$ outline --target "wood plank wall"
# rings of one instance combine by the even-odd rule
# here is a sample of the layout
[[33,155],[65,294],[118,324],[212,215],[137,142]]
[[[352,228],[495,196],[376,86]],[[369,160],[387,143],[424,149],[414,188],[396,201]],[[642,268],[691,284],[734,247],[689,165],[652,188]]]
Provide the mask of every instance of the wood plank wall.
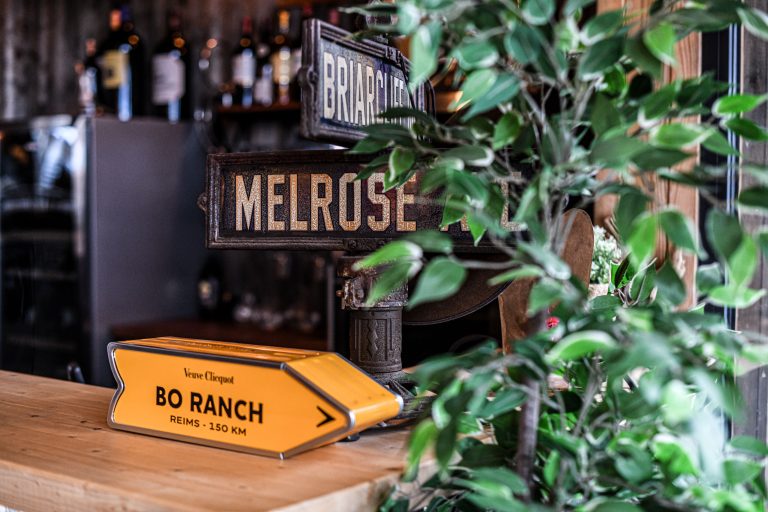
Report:
[[[54,113],[74,113],[77,109],[77,87],[74,62],[84,56],[85,39],[95,37],[99,42],[108,32],[108,13],[112,2],[105,0],[0,0],[0,121]],[[165,34],[165,14],[168,8],[175,7],[182,13],[185,33],[193,46],[193,53],[197,54],[206,40],[212,37],[220,41],[219,53],[223,58],[215,63],[214,76],[219,75],[223,81],[228,73],[226,65],[232,45],[239,39],[241,19],[246,13],[260,19],[271,15],[275,0],[133,0],[132,4],[138,33],[144,37],[148,56],[155,43]]]
[[[658,209],[672,204],[693,221],[694,225],[698,225],[699,196],[696,189],[652,178],[646,190],[654,199],[654,208]],[[686,78],[698,76],[701,72],[701,39],[699,34],[693,34],[678,43],[676,50],[678,66],[674,68],[665,67],[665,81],[680,77]],[[656,255],[660,262],[670,259],[681,274],[688,290],[688,297],[684,306],[692,306],[696,302],[695,277],[697,262],[695,256],[683,253],[675,249],[664,236],[660,237]],[[598,12],[602,12],[624,8],[628,13],[639,14],[638,19],[643,20],[653,0],[597,0]],[[595,204],[595,223],[606,226],[612,214],[615,204],[615,198],[607,197]],[[681,170],[689,170],[696,164],[698,157],[698,154],[677,167]]]
[[[734,434],[752,435],[764,441],[768,440],[768,367],[754,368],[739,379],[739,384],[746,406],[743,421],[734,425]],[[741,67],[741,85],[743,93],[764,94],[768,88],[768,44],[742,30]],[[764,298],[748,309],[737,311],[735,321],[737,330],[750,331],[768,335],[768,298]],[[768,144],[741,139],[742,161],[764,166],[768,164]],[[740,215],[743,226],[750,233],[768,227],[768,219],[766,215],[741,210]],[[751,284],[751,288],[768,289],[768,266],[765,255],[759,261],[757,271]],[[764,104],[747,116],[761,126],[768,126],[768,107]],[[738,188],[742,189],[757,184],[755,178],[748,174],[740,173]],[[765,11],[768,10],[768,0],[746,0],[747,4]]]

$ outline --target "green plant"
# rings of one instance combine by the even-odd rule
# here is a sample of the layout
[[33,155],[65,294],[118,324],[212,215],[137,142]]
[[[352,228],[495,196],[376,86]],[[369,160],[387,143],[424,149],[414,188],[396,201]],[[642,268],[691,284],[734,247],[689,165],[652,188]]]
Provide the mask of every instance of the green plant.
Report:
[[[714,263],[700,267],[697,278],[699,307],[681,311],[687,288],[669,261],[657,268],[652,258],[661,232],[680,250],[704,256],[691,222],[677,209],[654,204],[641,185],[652,177],[706,190],[724,170],[700,165],[685,173],[676,169],[699,144],[721,155],[738,154],[722,133],[727,129],[750,141],[768,141],[768,131],[742,116],[766,100],[765,96],[726,93],[728,87],[707,75],[661,83],[664,65],[676,66],[675,43],[692,32],[717,31],[737,22],[759,37],[768,38],[768,15],[734,0],[655,1],[642,25],[624,11],[608,11],[585,21],[581,13],[591,0],[489,0],[399,0],[357,9],[368,14],[397,14],[396,22],[371,29],[410,35],[411,88],[455,63],[464,105],[451,123],[441,123],[420,112],[398,108],[383,117],[413,117],[411,128],[385,123],[374,126],[352,151],[377,155],[361,176],[387,164],[386,186],[395,188],[420,172],[422,192],[444,204],[443,225],[465,219],[476,242],[485,237],[507,256],[493,282],[536,277],[529,303],[529,335],[505,355],[488,346],[459,357],[445,356],[426,362],[416,374],[421,389],[437,391],[430,415],[416,426],[411,437],[405,480],[415,480],[421,456],[433,448],[439,469],[410,494],[394,493],[382,508],[393,511],[426,506],[428,510],[577,510],[598,511],[665,510],[763,510],[766,496],[761,474],[768,447],[754,438],[727,439],[723,417],[738,418],[740,405],[733,381],[736,359],[766,363],[766,345],[759,335],[727,330],[720,316],[704,310],[703,304],[744,308],[756,303],[766,292],[748,287],[760,257],[768,248],[768,232],[745,233],[737,217],[714,208],[705,220]],[[455,294],[469,269],[488,265],[453,253],[451,239],[441,232],[427,232],[387,245],[362,262],[361,266],[389,265],[367,299],[371,303],[407,279],[415,279],[410,306]],[[586,290],[559,256],[568,228],[562,219],[566,205],[581,207],[608,193],[619,196],[613,219],[623,249],[630,256],[613,278],[617,293],[588,301]],[[741,191],[741,207],[768,209],[765,168],[743,162],[742,170],[760,178],[762,185]],[[527,232],[506,232],[498,221],[506,204]],[[570,384],[567,391],[547,390],[548,375],[560,375]],[[544,328],[549,311],[561,320],[554,329]],[[601,169],[612,169],[615,180],[597,180]]]
[[590,283],[603,284],[609,284],[611,280],[611,268],[618,262],[621,257],[621,250],[616,240],[603,228],[599,226],[593,227],[594,237],[594,251],[592,261],[590,276]]

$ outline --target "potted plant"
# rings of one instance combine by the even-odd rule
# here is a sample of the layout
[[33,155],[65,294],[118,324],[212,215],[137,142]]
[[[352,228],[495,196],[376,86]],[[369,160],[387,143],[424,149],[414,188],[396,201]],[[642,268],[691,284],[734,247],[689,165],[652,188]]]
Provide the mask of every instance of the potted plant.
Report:
[[[356,10],[381,21],[384,14],[396,15],[391,24],[374,25],[371,30],[410,36],[411,88],[452,68],[461,81],[461,108],[450,123],[441,123],[423,113],[403,108],[390,111],[353,150],[373,156],[362,176],[386,164],[386,186],[396,188],[420,172],[422,189],[444,205],[443,225],[465,220],[476,242],[489,239],[506,258],[493,282],[537,278],[528,302],[529,334],[504,355],[489,345],[460,356],[444,356],[425,362],[415,374],[421,389],[437,392],[431,411],[412,431],[405,480],[417,483],[392,493],[384,510],[563,510],[612,511],[655,510],[764,510],[765,490],[761,475],[768,446],[753,438],[727,438],[723,418],[736,418],[740,408],[732,378],[737,358],[765,364],[767,351],[759,335],[729,331],[719,315],[704,311],[703,304],[741,308],[755,304],[766,292],[748,288],[768,233],[746,233],[735,215],[713,208],[706,219],[707,237],[716,263],[699,268],[697,308],[681,308],[688,292],[675,266],[653,260],[660,234],[684,252],[703,254],[692,223],[676,208],[654,203],[643,185],[653,178],[703,188],[723,170],[698,165],[684,173],[676,166],[688,160],[699,145],[722,155],[738,154],[722,133],[728,129],[748,140],[767,140],[768,132],[743,116],[767,97],[726,93],[728,87],[707,75],[662,82],[664,66],[676,66],[675,43],[693,32],[717,31],[737,22],[761,38],[768,38],[768,15],[733,0],[656,1],[644,18],[618,9],[581,19],[589,0],[493,0],[482,3],[446,0],[398,0],[393,4],[373,4]],[[450,238],[440,232],[426,232],[386,245],[359,265],[388,265],[367,299],[372,303],[392,289],[412,279],[411,306],[455,294],[470,269],[488,264],[454,255]],[[583,206],[606,194],[618,197],[612,218],[627,262],[613,280],[620,293],[589,299],[586,287],[573,276],[559,254],[568,231],[562,220],[566,206]],[[761,186],[741,191],[740,205],[765,209],[768,190]],[[498,222],[505,205],[526,231],[508,233]],[[420,459],[433,450],[438,468],[433,474],[416,475]],[[560,374],[569,385],[566,390],[547,390],[547,377]],[[385,121],[399,116],[413,118],[409,128]],[[763,176],[766,169],[745,165],[744,171]],[[611,169],[614,179],[597,179],[603,169]],[[550,314],[560,319],[556,327],[546,329]]]
[[594,245],[590,277],[589,292],[588,297],[591,299],[595,297],[608,294],[611,281],[612,270],[617,268],[621,255],[621,250],[618,245],[618,242],[600,226],[594,226],[593,230],[594,236]]

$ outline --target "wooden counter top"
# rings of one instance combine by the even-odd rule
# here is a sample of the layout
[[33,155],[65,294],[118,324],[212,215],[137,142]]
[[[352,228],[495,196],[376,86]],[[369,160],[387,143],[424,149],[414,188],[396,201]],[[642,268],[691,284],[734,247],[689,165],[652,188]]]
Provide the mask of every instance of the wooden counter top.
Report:
[[113,393],[112,389],[0,371],[0,505],[26,511],[81,510],[250,510],[315,511],[374,510],[402,471],[407,430],[367,433],[357,442],[336,444],[314,450],[284,461],[113,430],[106,423],[108,405]]

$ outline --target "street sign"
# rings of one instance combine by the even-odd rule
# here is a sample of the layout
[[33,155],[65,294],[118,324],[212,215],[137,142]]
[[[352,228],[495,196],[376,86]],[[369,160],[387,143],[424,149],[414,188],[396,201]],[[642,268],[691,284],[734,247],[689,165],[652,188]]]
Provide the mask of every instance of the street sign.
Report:
[[[350,145],[366,136],[360,128],[383,121],[376,116],[392,107],[409,107],[434,113],[434,93],[430,85],[423,84],[411,95],[408,90],[409,62],[396,48],[371,40],[358,40],[349,32],[314,18],[303,22],[302,67],[299,77],[302,90],[301,133],[306,138],[342,145]],[[387,120],[406,125],[411,119]]]
[[338,440],[396,416],[402,408],[402,399],[380,385],[339,355],[332,353],[176,338],[156,338],[108,344],[109,359],[118,387],[110,406],[108,423],[113,428],[234,450],[283,458]]
[[[438,229],[442,218],[442,205],[434,199],[418,197],[418,175],[402,187],[383,192],[385,166],[365,180],[356,180],[357,174],[369,160],[370,156],[350,155],[344,149],[243,154],[209,154],[207,166],[207,243],[209,248],[236,248],[290,250],[334,250],[354,252],[372,251],[387,242],[417,230]],[[454,240],[457,252],[487,252],[493,250],[489,243],[475,247],[466,223],[456,223],[447,230]],[[501,224],[513,230],[509,212],[505,211]]]

